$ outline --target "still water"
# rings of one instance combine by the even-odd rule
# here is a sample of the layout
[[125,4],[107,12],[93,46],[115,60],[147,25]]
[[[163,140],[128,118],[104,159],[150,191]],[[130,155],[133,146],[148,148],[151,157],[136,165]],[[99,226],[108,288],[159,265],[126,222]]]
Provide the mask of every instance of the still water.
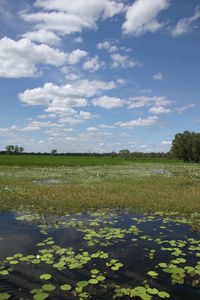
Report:
[[141,299],[146,300],[151,299],[200,300],[200,234],[194,232],[185,219],[172,215],[164,217],[161,213],[153,214],[134,214],[126,212],[100,211],[82,214],[68,215],[62,217],[33,214],[27,212],[0,213],[0,300],[11,299],[34,299],[38,300],[49,299]]

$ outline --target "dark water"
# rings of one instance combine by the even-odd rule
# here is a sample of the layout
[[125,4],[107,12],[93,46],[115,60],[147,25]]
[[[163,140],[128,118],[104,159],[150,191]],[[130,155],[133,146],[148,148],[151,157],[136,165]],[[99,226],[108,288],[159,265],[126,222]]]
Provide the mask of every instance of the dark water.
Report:
[[[106,211],[62,217],[50,216],[42,216],[26,213],[0,213],[0,300],[9,299],[109,299],[149,299],[200,300],[200,235],[194,232],[184,219],[179,219],[172,216],[166,217],[159,215],[136,215],[124,212],[119,213]],[[39,277],[43,274],[47,274],[47,280]],[[65,290],[61,287],[66,284]]]

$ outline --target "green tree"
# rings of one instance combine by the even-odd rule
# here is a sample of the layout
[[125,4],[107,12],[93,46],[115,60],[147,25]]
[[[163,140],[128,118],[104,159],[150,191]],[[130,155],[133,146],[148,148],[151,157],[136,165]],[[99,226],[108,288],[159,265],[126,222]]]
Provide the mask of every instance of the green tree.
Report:
[[126,158],[130,156],[130,151],[126,149],[124,150],[120,150],[119,153],[120,158],[121,157],[125,157]]
[[183,160],[185,162],[199,162],[200,160],[200,134],[198,133],[186,131],[185,132],[176,134],[173,141],[172,142],[172,146],[171,151],[173,155],[175,158]]
[[23,147],[19,147],[19,153],[23,153],[24,152],[24,148]]
[[196,162],[200,162],[200,133],[198,133],[194,135],[193,138],[192,153],[193,151],[193,160]]
[[57,154],[57,150],[56,149],[52,149],[51,151],[51,155],[56,155]]
[[15,147],[12,145],[7,145],[5,148],[8,154],[12,154],[14,151]]
[[20,146],[16,145],[14,147],[14,153],[17,154],[19,153],[19,147]]

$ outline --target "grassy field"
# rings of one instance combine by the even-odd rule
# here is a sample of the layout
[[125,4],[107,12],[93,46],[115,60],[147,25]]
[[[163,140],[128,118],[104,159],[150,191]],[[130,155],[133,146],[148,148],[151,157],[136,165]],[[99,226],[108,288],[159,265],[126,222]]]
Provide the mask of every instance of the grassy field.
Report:
[[128,164],[132,162],[153,163],[151,162],[158,163],[167,163],[176,164],[181,162],[176,160],[162,159],[141,159],[123,158],[117,157],[113,158],[109,157],[88,157],[76,156],[78,157],[72,156],[65,156],[31,155],[0,155],[0,165],[17,166],[39,166],[43,167],[50,166],[89,166],[120,165]]
[[[181,215],[190,216],[200,215],[200,165],[192,164],[176,163],[156,160],[156,164],[149,160],[135,161],[122,159],[100,158],[84,158],[52,157],[44,158],[44,162],[41,157],[33,157],[32,165],[20,166],[21,163],[29,162],[30,157],[18,156],[19,157],[5,156],[5,165],[0,165],[0,210],[15,210],[24,209],[46,213],[66,214],[66,213],[86,211],[92,209],[110,208],[129,209],[136,211],[151,211],[176,212]],[[51,160],[56,161],[58,165],[49,165]],[[63,160],[65,163],[61,166],[58,164]],[[13,164],[16,160],[16,166],[8,164]],[[49,162],[45,165],[45,159]]]

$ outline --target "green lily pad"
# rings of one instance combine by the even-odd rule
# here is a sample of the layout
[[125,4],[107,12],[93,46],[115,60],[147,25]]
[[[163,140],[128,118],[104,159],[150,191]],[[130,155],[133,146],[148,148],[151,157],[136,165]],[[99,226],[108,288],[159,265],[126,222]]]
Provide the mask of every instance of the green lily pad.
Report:
[[99,275],[99,277],[98,275],[96,279],[99,281],[104,281],[105,279],[106,278],[102,275]]
[[48,280],[51,279],[51,275],[49,274],[42,274],[40,277],[40,279],[44,280]]
[[157,277],[158,275],[158,273],[154,271],[149,271],[147,274],[152,277]]
[[2,270],[4,271],[0,271],[0,275],[1,275],[5,276],[9,274],[10,273],[6,270]]
[[42,286],[42,288],[45,292],[46,291],[50,292],[55,290],[56,288],[54,285],[50,284],[46,284]]
[[40,293],[36,294],[33,296],[34,300],[44,300],[48,298],[49,294],[47,293]]
[[60,289],[64,291],[68,291],[72,289],[71,285],[67,284],[63,284],[65,285],[62,285],[61,284]]
[[98,280],[96,279],[90,279],[88,282],[91,284],[96,285],[94,284],[98,284]]
[[161,290],[158,294],[159,297],[163,299],[168,298],[170,298],[170,295],[166,292],[162,291]]
[[99,273],[99,270],[95,269],[92,269],[91,271],[91,275],[92,273],[94,275]]
[[88,286],[89,282],[88,284],[88,281],[79,281],[77,284],[77,286],[83,288],[87,286]]
[[10,295],[7,293],[0,293],[0,300],[6,300],[10,298]]

